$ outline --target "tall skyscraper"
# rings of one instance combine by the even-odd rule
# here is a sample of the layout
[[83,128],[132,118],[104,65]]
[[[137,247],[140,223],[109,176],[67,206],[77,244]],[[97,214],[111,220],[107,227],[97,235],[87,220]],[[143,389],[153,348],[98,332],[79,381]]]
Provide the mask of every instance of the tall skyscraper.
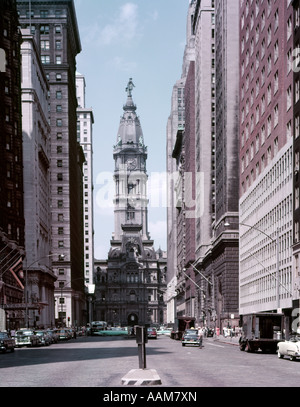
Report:
[[[181,161],[184,160],[184,154],[182,153],[184,132],[186,119],[185,102],[185,89],[187,77],[190,69],[190,62],[195,60],[195,51],[194,44],[195,38],[193,31],[192,23],[195,10],[195,1],[193,0],[189,5],[186,21],[186,44],[184,52],[181,78],[177,80],[173,88],[171,102],[171,110],[167,124],[167,143],[166,147],[167,161],[166,165],[167,169],[167,183],[168,187],[167,196],[167,250],[168,256],[167,279],[167,291],[166,295],[167,307],[167,323],[175,322],[176,316],[185,315],[186,311],[185,288],[185,278],[180,268],[185,267],[185,236],[184,238],[185,223],[183,219],[185,215],[182,193],[182,185],[184,181],[184,167]],[[192,246],[188,249],[192,251]],[[189,198],[193,198],[190,194]]]
[[239,212],[239,169],[236,164],[239,159],[239,49],[240,45],[239,36],[239,2],[230,3],[225,0],[216,0],[214,17],[215,23],[215,56],[212,62],[215,68],[215,93],[213,103],[215,110],[215,130],[213,136],[215,138],[212,150],[214,179],[213,205],[214,221],[212,225],[212,243],[211,252],[208,257],[214,259],[209,268],[208,276],[211,284],[205,282],[207,293],[214,292],[212,296],[206,295],[205,313],[209,324],[213,324],[214,318],[218,327],[222,328],[226,326],[239,326],[239,305],[238,300],[239,284],[239,253],[238,249],[239,241]]
[[[238,160],[239,72],[239,3],[228,4],[224,1],[195,0],[190,2],[187,23],[187,43],[190,48],[184,55],[183,69],[185,110],[184,127],[178,129],[172,157],[176,160],[178,176],[176,185],[177,197],[174,201],[177,206],[177,242],[176,249],[177,259],[176,312],[177,316],[194,317],[197,324],[213,327],[222,327],[238,323],[238,203],[239,171],[235,164]],[[174,227],[169,229],[174,232]]]
[[[179,304],[176,291],[177,283],[177,217],[175,184],[178,176],[176,162],[173,156],[173,152],[179,127],[183,129],[185,120],[184,99],[184,95],[185,77],[177,81],[173,88],[171,100],[171,112],[167,122],[167,130],[166,128],[167,138],[166,149],[167,161],[166,165],[167,171],[168,188],[167,195],[167,249],[168,255],[167,278],[168,287],[166,296],[167,306],[167,322],[170,323],[174,322],[176,314],[175,308],[180,305]],[[179,291],[183,292],[183,288]]]
[[[229,5],[224,0],[208,1],[197,0],[193,20],[193,29],[195,37],[195,120],[195,150],[195,199],[196,203],[195,220],[196,241],[195,246],[195,261],[191,264],[197,289],[195,295],[197,305],[195,315],[197,322],[206,326],[222,328],[229,325],[238,325],[238,201],[239,171],[235,164],[238,160],[239,68],[239,6],[237,2]],[[226,225],[230,225],[227,230]]]
[[40,325],[46,327],[54,326],[55,322],[54,308],[54,284],[56,277],[51,268],[51,222],[50,170],[50,137],[49,86],[40,58],[36,43],[33,36],[28,29],[23,29],[22,36],[21,54],[22,58],[22,124],[23,136],[24,212],[26,221],[25,226],[25,250],[26,254],[25,269],[29,268],[31,272],[27,272],[27,312],[27,322],[30,327]]
[[145,143],[140,121],[136,113],[136,107],[132,99],[133,83],[130,78],[127,87],[127,101],[123,108],[124,112],[121,118],[113,153],[115,164],[114,180],[115,184],[114,212],[115,220],[115,226],[107,262],[106,322],[115,325],[131,325],[157,323],[163,323],[164,317],[164,303],[162,294],[165,287],[166,271],[159,262],[151,239],[148,230],[148,218],[147,175],[146,164],[148,152]]
[[50,153],[51,193],[51,247],[52,268],[57,277],[55,296],[56,300],[56,322],[67,324],[82,324],[84,320],[85,305],[83,263],[84,257],[83,234],[83,215],[82,166],[85,159],[81,148],[77,140],[77,129],[76,66],[76,56],[81,50],[81,46],[77,23],[76,14],[73,0],[64,0],[55,2],[47,0],[17,0],[20,25],[24,28],[29,28],[37,43],[41,60],[49,83],[50,103],[51,149]]
[[212,236],[212,223],[214,219],[215,183],[214,161],[215,141],[215,100],[214,96],[215,76],[215,65],[212,63],[215,57],[215,31],[214,10],[211,0],[204,0],[202,1],[197,1],[193,22],[193,30],[195,37],[195,100],[196,106],[195,110],[196,120],[195,136],[196,144],[196,172],[198,175],[196,182],[196,261],[200,261],[204,256]]
[[214,276],[211,272],[212,256],[210,256],[213,233],[212,229],[215,218],[215,156],[216,110],[215,87],[216,78],[215,65],[215,15],[214,2],[207,0],[202,1],[197,0],[193,20],[193,30],[195,37],[195,168],[196,173],[195,182],[195,200],[196,204],[195,215],[195,261],[192,268],[198,271],[194,274],[197,287],[196,295],[197,303],[195,316],[197,323],[211,326],[211,317],[214,310],[214,290],[206,281],[213,281]]
[[293,21],[294,31],[294,42],[293,49],[296,50],[295,61],[293,66],[294,70],[294,92],[293,96],[294,110],[293,117],[294,121],[293,156],[293,194],[294,198],[293,207],[293,270],[295,289],[296,290],[295,297],[293,301],[293,308],[300,308],[300,172],[300,95],[300,65],[299,61],[300,51],[300,0],[296,0],[292,2],[294,9],[294,17]]
[[[22,131],[21,108],[21,57],[20,53],[21,35],[18,25],[18,18],[15,1],[1,1],[0,6],[0,127],[1,131],[0,144],[0,302],[1,306],[0,313],[0,330],[17,327],[24,321],[24,287],[24,281],[20,280],[14,270],[19,267],[22,271],[22,263],[24,256],[24,227],[23,172]],[[9,318],[10,325],[6,322]]]
[[77,113],[77,138],[84,152],[85,160],[83,167],[83,193],[84,213],[83,217],[84,227],[84,275],[86,285],[93,284],[94,256],[93,203],[93,126],[94,120],[93,109],[86,107],[86,99],[85,92],[86,86],[85,81],[85,77],[77,72],[76,77],[77,99],[78,104]]
[[240,54],[240,197],[239,205],[240,223],[240,289],[239,302],[240,314],[252,312],[282,310],[286,316],[290,315],[294,296],[299,294],[294,291],[294,276],[292,272],[293,178],[293,72],[292,68],[293,36],[293,8],[290,1],[275,2],[267,1],[245,1],[240,3],[240,39],[241,43]]

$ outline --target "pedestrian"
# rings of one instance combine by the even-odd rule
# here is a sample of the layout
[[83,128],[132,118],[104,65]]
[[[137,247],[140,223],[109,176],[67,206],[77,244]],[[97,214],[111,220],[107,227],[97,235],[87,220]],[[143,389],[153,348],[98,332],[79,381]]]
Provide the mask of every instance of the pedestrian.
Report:
[[203,337],[203,331],[200,327],[198,330],[199,342],[199,349],[202,349]]

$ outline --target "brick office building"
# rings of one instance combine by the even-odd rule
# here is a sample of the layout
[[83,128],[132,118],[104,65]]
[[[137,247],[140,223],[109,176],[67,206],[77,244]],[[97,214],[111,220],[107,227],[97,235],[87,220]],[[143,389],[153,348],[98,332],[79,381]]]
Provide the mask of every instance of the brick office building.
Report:
[[292,242],[292,206],[293,116],[293,80],[292,61],[293,39],[293,8],[290,1],[269,2],[245,1],[240,6],[240,129],[240,200],[239,204],[240,216],[240,313],[281,310],[288,316],[290,312],[294,295],[291,246]]
[[[296,50],[294,70],[294,113],[293,111],[294,125],[293,152],[293,192],[294,196],[293,205],[293,274],[295,279],[294,283],[296,292],[293,301],[293,308],[300,308],[299,296],[300,284],[300,197],[299,193],[300,189],[300,116],[300,65],[299,61],[300,49],[300,1],[298,0],[293,1],[294,13],[294,42],[293,49]],[[297,290],[298,292],[298,299],[297,296]]]

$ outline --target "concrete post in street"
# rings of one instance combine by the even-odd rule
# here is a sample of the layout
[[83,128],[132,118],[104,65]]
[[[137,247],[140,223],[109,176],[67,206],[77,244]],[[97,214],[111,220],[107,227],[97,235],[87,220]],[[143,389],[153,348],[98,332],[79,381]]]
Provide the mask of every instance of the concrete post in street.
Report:
[[136,329],[136,341],[138,345],[139,364],[139,368],[142,369],[146,369],[146,348],[145,344],[147,343],[147,332],[145,327],[141,326],[137,326]]
[[138,344],[139,364],[139,369],[133,369],[128,372],[122,379],[122,385],[136,385],[134,386],[141,385],[162,385],[161,380],[155,369],[146,369],[146,348],[145,344],[148,342],[147,335],[147,328],[143,326],[136,326],[136,343]]

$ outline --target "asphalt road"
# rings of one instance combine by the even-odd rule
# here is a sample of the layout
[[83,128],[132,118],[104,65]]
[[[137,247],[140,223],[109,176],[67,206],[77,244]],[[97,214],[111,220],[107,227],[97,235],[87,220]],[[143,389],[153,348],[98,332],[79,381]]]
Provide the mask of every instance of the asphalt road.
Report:
[[[68,388],[91,388],[112,389],[118,387],[124,389],[129,386],[122,386],[121,380],[130,370],[139,368],[138,353],[136,341],[132,339],[101,337],[81,337],[76,340],[64,342],[46,347],[16,349],[14,353],[0,354],[0,387],[42,388],[53,387]],[[202,349],[188,346],[182,347],[180,342],[172,340],[168,337],[160,337],[156,340],[150,339],[146,346],[146,369],[155,369],[160,377],[162,383],[161,387],[176,389],[180,388],[243,387],[299,387],[300,381],[300,360],[292,362],[288,359],[278,359],[276,354],[249,353],[241,352],[237,346],[216,341],[212,338],[206,338]]]

